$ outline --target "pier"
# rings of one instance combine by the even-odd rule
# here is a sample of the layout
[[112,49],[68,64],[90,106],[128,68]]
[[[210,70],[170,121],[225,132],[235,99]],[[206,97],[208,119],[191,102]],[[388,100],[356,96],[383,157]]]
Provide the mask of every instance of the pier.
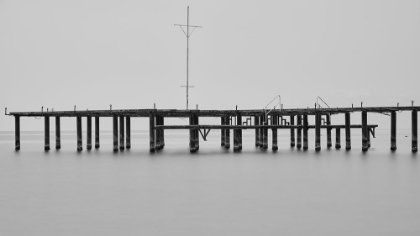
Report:
[[[332,108],[316,108],[290,109],[273,109],[269,111],[265,109],[245,110],[197,110],[155,109],[100,110],[71,111],[11,112],[4,111],[6,115],[15,117],[15,151],[21,150],[20,137],[20,119],[24,117],[44,117],[45,142],[44,151],[50,151],[50,117],[55,117],[55,129],[56,149],[61,149],[60,119],[64,117],[76,119],[76,129],[77,133],[76,148],[79,152],[83,151],[82,128],[82,119],[87,121],[87,131],[86,150],[92,149],[92,120],[94,116],[95,124],[94,145],[95,149],[100,149],[100,117],[113,117],[113,148],[114,152],[132,148],[131,135],[131,118],[144,118],[149,119],[149,151],[153,152],[163,149],[165,145],[165,130],[174,129],[189,130],[189,148],[192,153],[197,152],[200,147],[200,136],[205,142],[210,130],[220,130],[221,138],[221,146],[228,150],[231,146],[231,130],[233,130],[233,151],[238,152],[242,151],[242,131],[246,129],[255,129],[255,146],[265,150],[269,148],[268,139],[268,130],[271,130],[272,140],[271,149],[275,151],[283,147],[278,147],[277,134],[278,129],[290,129],[290,146],[299,149],[307,150],[309,141],[308,130],[315,129],[314,143],[316,151],[322,151],[321,131],[325,129],[327,136],[327,143],[324,145],[328,148],[332,147],[332,130],[335,129],[335,149],[341,149],[341,129],[345,134],[345,149],[350,151],[352,146],[350,130],[354,129],[362,133],[362,151],[367,152],[371,145],[370,138],[375,136],[375,129],[379,126],[375,124],[368,124],[368,113],[375,113],[390,115],[390,149],[394,152],[397,148],[397,112],[411,111],[412,143],[412,152],[417,152],[418,147],[417,132],[418,127],[417,114],[420,107],[416,106],[396,107],[364,107]],[[165,118],[172,117],[188,118],[190,123],[183,125],[165,125]],[[220,124],[199,124],[200,117],[220,117]],[[361,124],[351,124],[350,113],[361,113]],[[332,124],[331,121],[334,116],[344,116],[344,124]],[[309,124],[309,120],[314,120],[313,124]]]

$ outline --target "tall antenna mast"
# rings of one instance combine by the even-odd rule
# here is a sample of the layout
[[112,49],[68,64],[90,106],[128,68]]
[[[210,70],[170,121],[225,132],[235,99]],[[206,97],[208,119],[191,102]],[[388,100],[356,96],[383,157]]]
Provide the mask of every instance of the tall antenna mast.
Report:
[[[189,6],[187,6],[187,25],[177,24],[173,24],[176,26],[180,26],[180,27],[184,33],[187,39],[187,55],[186,74],[186,86],[180,86],[182,87],[186,87],[186,108],[188,111],[188,91],[190,87],[193,88],[195,87],[193,86],[189,86],[189,38],[192,34],[196,28],[202,28],[201,26],[197,26],[189,25]],[[190,34],[190,27],[193,28]],[[183,27],[186,27],[186,31],[185,31]]]

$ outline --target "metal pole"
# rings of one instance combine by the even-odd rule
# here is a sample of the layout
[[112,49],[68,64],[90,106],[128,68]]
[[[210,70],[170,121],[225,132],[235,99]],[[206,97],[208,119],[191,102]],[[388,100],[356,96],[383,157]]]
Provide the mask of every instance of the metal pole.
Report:
[[187,79],[186,90],[186,108],[188,111],[188,99],[189,81],[189,6],[187,6],[187,68],[186,75]]

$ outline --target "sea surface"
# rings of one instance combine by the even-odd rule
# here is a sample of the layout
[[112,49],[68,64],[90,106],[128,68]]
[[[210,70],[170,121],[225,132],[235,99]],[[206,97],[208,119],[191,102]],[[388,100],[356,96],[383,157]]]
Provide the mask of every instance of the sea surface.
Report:
[[[314,130],[309,131],[309,151],[302,151],[290,147],[288,131],[279,130],[279,151],[261,150],[254,145],[254,130],[244,131],[243,150],[239,153],[220,148],[220,130],[211,130],[207,141],[200,140],[200,151],[190,155],[188,145],[188,133],[184,131],[165,131],[165,149],[152,155],[148,150],[148,131],[132,131],[132,149],[113,154],[110,131],[101,133],[101,149],[76,153],[76,136],[74,132],[62,132],[62,149],[56,152],[54,134],[51,134],[51,151],[43,152],[43,132],[21,132],[21,151],[14,152],[14,132],[0,132],[0,235],[99,235],[103,236],[110,235],[263,235],[352,235],[420,235],[420,154],[412,154],[410,130],[398,130],[397,151],[390,152],[389,130],[378,130],[368,153],[361,152],[361,135],[352,129],[352,151],[326,149],[326,133],[322,133],[322,151],[314,152]],[[344,148],[344,136],[342,132],[342,145]]]

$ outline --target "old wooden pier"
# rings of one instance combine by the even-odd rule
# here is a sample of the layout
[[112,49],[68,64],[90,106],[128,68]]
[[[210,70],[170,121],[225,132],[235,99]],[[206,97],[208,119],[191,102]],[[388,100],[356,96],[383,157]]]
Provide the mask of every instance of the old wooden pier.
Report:
[[[150,141],[150,153],[165,148],[165,142],[164,129],[189,129],[189,142],[190,152],[198,152],[200,135],[205,141],[210,130],[221,130],[221,145],[228,150],[231,146],[231,130],[233,130],[233,151],[240,151],[242,147],[242,129],[255,129],[255,146],[268,150],[268,130],[272,129],[272,150],[278,150],[277,135],[277,129],[290,129],[290,146],[305,150],[308,150],[308,129],[315,129],[315,150],[321,150],[321,129],[326,130],[327,138],[327,145],[328,149],[333,145],[331,135],[333,129],[335,129],[335,149],[341,148],[341,129],[345,134],[345,149],[350,150],[352,145],[351,140],[351,129],[361,129],[362,139],[362,150],[367,151],[370,146],[370,137],[375,135],[375,129],[379,125],[368,124],[368,113],[382,113],[390,116],[390,128],[391,132],[390,145],[391,150],[397,150],[397,112],[409,110],[412,114],[411,118],[412,130],[412,152],[417,152],[418,141],[417,136],[417,113],[420,107],[411,106],[403,107],[370,107],[326,108],[284,109],[274,109],[269,111],[264,109],[254,110],[192,110],[158,109],[109,110],[26,112],[12,112],[6,115],[15,117],[15,149],[20,150],[20,117],[43,117],[45,126],[45,151],[50,150],[50,117],[55,117],[56,149],[61,149],[60,128],[60,117],[76,117],[77,151],[83,151],[82,128],[82,117],[86,117],[87,127],[86,149],[92,149],[92,120],[94,116],[95,128],[94,140],[96,149],[100,148],[99,132],[100,128],[100,117],[113,117],[113,150],[116,151],[131,148],[131,117],[144,117],[149,119]],[[189,118],[189,125],[164,125],[164,119],[170,117],[184,117]],[[199,117],[220,117],[220,125],[211,125],[199,124]],[[337,125],[331,125],[331,115],[344,115],[345,124]],[[361,124],[351,124],[350,113],[361,113]],[[310,116],[314,116],[314,125],[308,122]]]

